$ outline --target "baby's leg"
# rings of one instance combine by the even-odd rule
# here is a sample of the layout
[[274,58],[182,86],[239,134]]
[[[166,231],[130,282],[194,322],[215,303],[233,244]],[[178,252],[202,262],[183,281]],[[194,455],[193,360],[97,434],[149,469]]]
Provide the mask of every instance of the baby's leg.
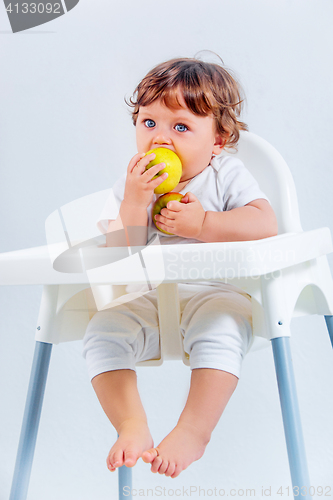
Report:
[[138,393],[135,366],[137,362],[145,359],[158,358],[160,354],[157,310],[155,305],[146,297],[140,297],[128,303],[96,313],[89,324],[84,339],[84,354],[94,389],[107,416],[119,434],[119,438],[112,448],[107,459],[108,469],[113,470],[121,465],[133,466],[144,450],[148,449],[154,444],[148,429],[146,416]]
[[143,453],[142,457],[145,462],[152,463],[151,470],[175,478],[194,461],[200,459],[210,439],[212,432],[219,420],[225,407],[237,385],[238,379],[234,374],[219,370],[202,368],[204,369],[193,369],[191,377],[191,384],[187,402],[176,426],[157,447]]
[[107,459],[107,467],[112,471],[123,465],[130,467],[134,466],[138,459],[144,451],[153,446],[153,442],[150,432],[148,428],[146,415],[137,388],[137,380],[135,371],[127,369],[102,373],[93,378],[92,384],[103,409],[110,421],[117,431],[119,435],[118,439],[111,449]]
[[186,306],[183,312],[181,326],[185,332],[184,345],[185,351],[190,354],[190,363],[192,371],[190,391],[186,405],[175,428],[157,447],[144,453],[142,457],[144,461],[152,464],[151,470],[155,472],[164,473],[168,476],[175,477],[192,462],[199,459],[203,454],[212,432],[237,385],[241,363],[252,337],[251,316],[251,303],[249,299],[229,289],[223,290],[213,287],[209,288],[193,296]]

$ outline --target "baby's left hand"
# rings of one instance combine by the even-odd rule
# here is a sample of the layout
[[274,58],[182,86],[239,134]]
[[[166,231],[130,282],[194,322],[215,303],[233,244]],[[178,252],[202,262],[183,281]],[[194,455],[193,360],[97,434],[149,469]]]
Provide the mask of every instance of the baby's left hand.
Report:
[[160,214],[156,215],[155,219],[158,223],[159,227],[163,230],[178,236],[189,238],[198,238],[201,232],[206,213],[201,204],[194,194],[189,192],[182,198],[181,202],[173,201],[168,202],[167,207],[161,210]]

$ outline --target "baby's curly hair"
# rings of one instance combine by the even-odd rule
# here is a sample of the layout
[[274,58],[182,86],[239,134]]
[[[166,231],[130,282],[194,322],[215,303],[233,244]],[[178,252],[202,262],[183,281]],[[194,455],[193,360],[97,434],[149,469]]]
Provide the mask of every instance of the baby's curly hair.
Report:
[[132,118],[135,126],[140,106],[148,106],[159,98],[168,107],[172,109],[179,108],[180,104],[177,96],[180,90],[187,106],[193,113],[202,116],[212,114],[215,118],[216,131],[226,139],[226,146],[235,147],[239,139],[239,131],[248,129],[247,125],[237,119],[240,115],[243,100],[241,96],[242,90],[239,84],[231,74],[223,67],[217,64],[205,62],[194,58],[177,58],[162,63],[152,69],[137,86],[128,104],[133,107]]

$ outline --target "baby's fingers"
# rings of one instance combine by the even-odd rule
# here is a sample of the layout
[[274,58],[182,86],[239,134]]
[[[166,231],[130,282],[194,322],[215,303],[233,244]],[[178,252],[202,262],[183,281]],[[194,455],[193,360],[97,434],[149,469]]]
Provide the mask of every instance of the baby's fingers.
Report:
[[148,155],[144,154],[141,154],[139,159],[133,167],[131,171],[140,175],[144,173],[148,164],[156,157],[155,153],[152,153]]
[[143,172],[146,178],[150,180],[157,175],[160,171],[164,169],[166,165],[162,162],[151,167],[144,172]]
[[150,180],[148,184],[152,189],[156,189],[163,181],[165,181],[168,176],[168,174],[169,173],[165,172],[164,173],[157,177]]
[[138,165],[139,161],[144,157],[144,153],[136,153],[138,154],[134,155],[132,159],[130,161],[127,170],[128,173],[132,172],[133,168]]

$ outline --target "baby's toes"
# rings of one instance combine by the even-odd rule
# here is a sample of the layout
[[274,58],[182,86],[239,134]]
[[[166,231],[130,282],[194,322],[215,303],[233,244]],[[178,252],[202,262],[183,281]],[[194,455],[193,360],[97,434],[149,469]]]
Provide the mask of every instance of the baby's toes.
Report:
[[124,463],[127,467],[132,467],[136,464],[138,457],[138,453],[136,453],[133,451],[125,451],[124,456],[125,454],[125,458]]
[[183,468],[178,465],[177,466],[176,464],[175,469],[172,475],[170,476],[173,478],[175,478],[182,472]]
[[166,460],[163,460],[161,465],[158,470],[159,474],[164,474],[168,468],[169,464],[170,463]]
[[159,456],[157,456],[153,461],[152,463],[151,470],[154,473],[158,472],[159,469],[162,463],[162,458]]
[[107,466],[110,471],[113,472],[117,469],[111,465],[111,464],[107,459]]
[[148,450],[144,452],[143,451],[142,458],[145,463],[152,463],[155,458],[157,457],[158,453],[156,449],[154,448],[152,448]]
[[170,463],[165,473],[165,476],[169,477],[173,475],[174,473],[176,468],[176,464],[174,463]]
[[111,451],[107,459],[107,463],[108,467],[110,470],[114,470],[117,467],[119,467],[123,465],[123,450],[121,449],[116,451],[115,451],[112,453]]

